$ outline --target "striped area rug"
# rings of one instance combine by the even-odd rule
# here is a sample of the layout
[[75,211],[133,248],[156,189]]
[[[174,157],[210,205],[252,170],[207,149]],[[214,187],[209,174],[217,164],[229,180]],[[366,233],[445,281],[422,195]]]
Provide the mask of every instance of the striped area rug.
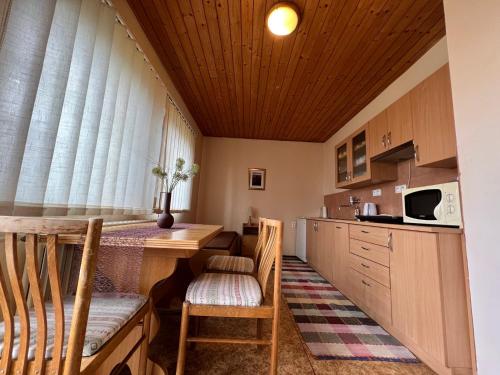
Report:
[[419,363],[418,359],[407,349],[343,295],[327,281],[306,264],[295,257],[284,257],[282,273],[282,292],[286,300],[303,340],[313,356],[317,359],[331,360],[336,359],[366,361],[377,361],[415,363]]

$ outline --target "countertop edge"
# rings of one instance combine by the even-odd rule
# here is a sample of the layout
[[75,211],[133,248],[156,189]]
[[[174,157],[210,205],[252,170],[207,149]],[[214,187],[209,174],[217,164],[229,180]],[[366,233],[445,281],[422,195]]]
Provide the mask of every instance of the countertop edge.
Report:
[[457,234],[462,234],[464,229],[458,228],[454,228],[434,226],[429,226],[405,224],[399,224],[377,223],[373,222],[361,221],[342,219],[328,218],[312,217],[307,217],[304,219],[310,220],[331,222],[344,223],[354,225],[358,225],[378,227],[393,229],[406,230],[424,232],[434,233]]

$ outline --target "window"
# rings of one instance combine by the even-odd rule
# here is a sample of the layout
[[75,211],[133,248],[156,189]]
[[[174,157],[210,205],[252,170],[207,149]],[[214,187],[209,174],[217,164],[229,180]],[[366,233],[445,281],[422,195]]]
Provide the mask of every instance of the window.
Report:
[[[168,100],[167,91],[137,45],[120,22],[113,8],[99,0],[66,1],[12,0],[0,48],[0,214],[141,214],[151,211],[156,182],[150,171],[160,157],[169,164],[178,156],[183,156],[187,163],[192,162],[194,153],[194,137],[183,117]],[[174,208],[189,208],[190,185],[185,184],[175,192]],[[168,126],[164,139],[168,144],[162,145],[164,117]],[[166,106],[169,114],[165,118]]]
[[[160,160],[160,165],[167,170],[173,171],[175,168],[176,159],[180,157],[184,159],[187,167],[191,166],[194,162],[194,155],[196,138],[195,133],[181,113],[173,103],[169,102],[167,106],[165,121],[164,141],[162,145]],[[174,210],[189,210],[191,205],[192,183],[192,178],[186,182],[182,182],[173,190],[171,208]],[[159,193],[165,189],[158,185],[157,188],[158,198],[160,198]]]

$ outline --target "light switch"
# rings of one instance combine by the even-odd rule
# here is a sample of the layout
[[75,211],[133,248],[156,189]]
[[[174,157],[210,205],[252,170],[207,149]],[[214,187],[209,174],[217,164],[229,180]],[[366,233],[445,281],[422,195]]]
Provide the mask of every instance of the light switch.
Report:
[[383,195],[382,194],[382,190],[380,189],[376,189],[372,190],[372,196],[374,197]]

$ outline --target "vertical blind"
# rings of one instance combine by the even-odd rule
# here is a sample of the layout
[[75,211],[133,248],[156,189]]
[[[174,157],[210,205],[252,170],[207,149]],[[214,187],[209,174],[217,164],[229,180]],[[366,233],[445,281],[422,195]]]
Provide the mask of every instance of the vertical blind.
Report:
[[[185,161],[185,169],[189,168],[194,163],[196,135],[175,105],[170,100],[167,105],[165,120],[165,128],[164,141],[161,149],[160,164],[166,171],[174,171],[177,158],[182,157]],[[172,208],[175,210],[188,210],[191,204],[192,186],[192,179],[185,182],[180,182],[172,194]],[[158,185],[156,191],[163,191],[166,189]]]
[[[173,104],[167,101],[167,91],[126,29],[118,20],[115,10],[100,0],[12,0],[0,52],[0,213],[18,213],[29,208],[36,208],[46,213],[143,213],[151,210],[157,182],[151,173],[151,167],[160,161],[171,166],[177,156],[183,156],[188,164],[194,159],[194,136],[182,116]],[[190,183],[179,186],[174,196],[174,208],[189,209]]]

